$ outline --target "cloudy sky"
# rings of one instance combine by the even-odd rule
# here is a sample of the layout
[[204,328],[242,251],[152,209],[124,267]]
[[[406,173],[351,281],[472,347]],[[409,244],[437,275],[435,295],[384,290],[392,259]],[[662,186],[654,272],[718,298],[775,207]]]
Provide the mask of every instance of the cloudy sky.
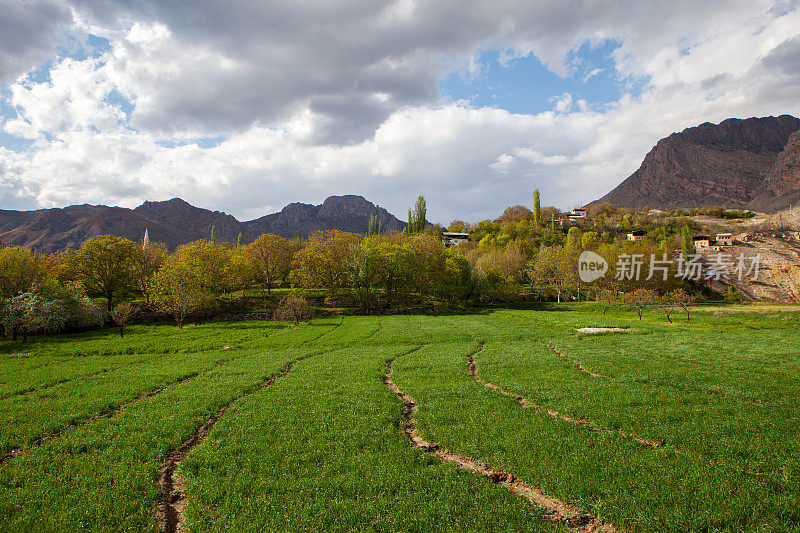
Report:
[[85,203],[128,206],[179,196],[196,205],[228,212],[245,221],[274,211],[293,201],[316,203],[333,194],[360,194],[402,217],[420,193],[428,199],[429,219],[441,222],[493,218],[509,204],[529,204],[533,188],[540,188],[544,203],[566,208],[598,198],[632,173],[658,139],[689,126],[730,118],[800,113],[800,3],[796,1],[729,1],[409,0],[175,1],[163,0],[0,0],[0,209],[26,209]]

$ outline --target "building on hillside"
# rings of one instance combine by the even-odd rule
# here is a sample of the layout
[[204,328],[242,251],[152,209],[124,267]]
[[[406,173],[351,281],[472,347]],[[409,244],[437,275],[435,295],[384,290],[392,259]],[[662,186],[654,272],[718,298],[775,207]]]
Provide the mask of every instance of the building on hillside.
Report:
[[562,227],[570,220],[570,213],[560,212],[553,215],[552,221],[543,221],[543,223],[547,222],[548,223],[552,223],[557,226]]
[[730,233],[716,233],[716,246],[733,246],[733,235]]
[[585,207],[576,206],[569,214],[569,220],[572,222],[580,221],[587,218],[587,211]]
[[442,232],[442,241],[445,246],[448,247],[464,243],[469,241],[469,233],[447,232]]
[[636,242],[643,241],[646,236],[647,234],[648,233],[642,230],[636,230],[627,234],[627,236],[628,240]]
[[693,239],[695,250],[698,251],[711,247],[711,240],[710,236],[706,235],[696,235]]

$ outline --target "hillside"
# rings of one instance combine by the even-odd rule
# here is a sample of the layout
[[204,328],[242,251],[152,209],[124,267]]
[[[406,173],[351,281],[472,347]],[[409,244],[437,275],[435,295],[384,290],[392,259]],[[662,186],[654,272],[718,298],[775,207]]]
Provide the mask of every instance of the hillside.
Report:
[[336,229],[356,233],[366,233],[370,216],[378,215],[387,231],[404,229],[405,224],[390,213],[358,195],[331,196],[320,205],[294,203],[287,206],[280,212],[242,223],[230,214],[196,207],[178,198],[159,202],[146,202],[134,209],[104,206],[82,205],[30,211],[0,210],[0,242],[6,245],[26,246],[44,253],[77,248],[88,238],[103,234],[112,234],[139,241],[147,228],[151,240],[165,242],[171,250],[181,244],[208,237],[214,225],[218,241],[236,242],[240,231],[246,243],[263,233],[275,233],[291,239],[298,231],[305,238],[311,231]]
[[707,123],[675,133],[659,141],[646,156],[640,168],[618,186],[598,201],[607,202],[619,207],[639,208],[648,207],[664,210],[705,206],[720,206],[728,208],[746,208],[772,212],[787,208],[795,200],[800,197],[800,155],[800,135],[792,135],[800,129],[800,119],[787,115],[776,117],[729,119],[717,125]]

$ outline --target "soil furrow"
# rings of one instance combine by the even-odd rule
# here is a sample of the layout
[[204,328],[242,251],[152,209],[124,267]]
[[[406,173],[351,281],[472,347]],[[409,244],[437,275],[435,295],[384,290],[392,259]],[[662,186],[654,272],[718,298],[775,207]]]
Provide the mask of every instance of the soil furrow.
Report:
[[593,431],[619,435],[625,438],[633,440],[645,447],[654,448],[664,448],[663,443],[652,442],[623,432],[597,426],[586,420],[573,418],[535,404],[523,396],[515,394],[505,390],[494,384],[483,380],[477,376],[477,365],[474,358],[483,348],[484,344],[482,342],[473,353],[468,356],[470,378],[475,381],[490,389],[491,389],[517,401],[521,407],[533,409],[546,414],[552,418],[561,420],[576,426],[581,426]]
[[542,341],[535,341],[546,347],[552,351],[560,357],[573,363],[580,371],[585,373],[593,377],[598,378],[604,379],[613,380],[613,378],[599,374],[593,372],[583,367],[581,363],[570,360],[567,356],[558,350],[552,345]]
[[379,320],[379,326],[376,330],[372,332],[367,336],[366,335],[365,340],[370,339],[379,333],[382,329],[382,317],[380,317]]
[[143,399],[148,398],[182,384],[195,378],[200,374],[195,373],[180,380],[153,390],[142,394],[122,404],[118,407],[108,412],[81,420],[66,427],[56,432],[37,438],[28,445],[14,449],[0,457],[0,464],[13,457],[17,457],[22,455],[32,448],[37,447],[47,441],[61,436],[67,431],[72,428],[81,426],[106,418],[110,418],[139,401]]
[[[400,389],[391,379],[394,358],[386,363],[387,371],[383,378],[384,383],[402,401],[404,408],[401,417],[400,429],[407,437],[415,448],[437,456],[446,462],[450,462],[503,486],[513,493],[523,497],[530,503],[540,508],[550,521],[559,522],[575,530],[585,532],[616,532],[620,530],[610,524],[603,524],[593,515],[582,512],[579,508],[563,502],[516,478],[511,474],[496,469],[476,459],[453,453],[425,439],[416,426],[414,415],[418,408],[418,404],[414,398]],[[424,345],[403,355],[407,355],[423,348]]]
[[[152,359],[148,359],[122,364],[112,368],[106,368],[93,372],[59,380],[37,387],[32,387],[23,390],[17,391],[0,396],[0,401],[19,396],[42,391],[63,384],[78,380],[96,376],[102,374],[116,371],[132,367],[138,365],[144,365],[152,361]],[[26,371],[30,372],[30,368]]]
[[339,328],[339,327],[343,325],[343,318],[341,322],[337,324],[332,325],[335,326],[329,330],[324,332],[318,336],[313,339],[308,340],[303,342],[302,344],[307,344],[318,341],[318,340]]
[[[664,450],[681,456],[699,458],[706,461],[710,466],[720,466],[739,471],[743,470],[729,464],[720,459],[711,459],[696,453],[683,450],[674,446],[667,445],[662,442],[654,442],[617,430],[596,425],[589,421],[582,419],[578,419],[562,414],[555,410],[547,409],[532,402],[523,396],[509,392],[490,382],[485,381],[477,376],[477,366],[474,358],[482,349],[484,345],[482,342],[468,358],[470,377],[475,381],[490,389],[498,392],[517,401],[521,407],[536,410],[556,419],[596,432],[617,435],[626,439],[634,441],[640,445],[647,448]],[[765,471],[757,467],[752,467],[743,471],[749,475],[764,476],[769,476],[779,481],[788,483],[788,479],[774,472]]]
[[158,472],[157,506],[155,512],[159,532],[176,532],[185,530],[185,518],[184,513],[186,502],[183,477],[176,471],[182,458],[196,446],[202,442],[216,422],[223,416],[230,406],[240,400],[265,389],[284,376],[289,372],[297,361],[293,361],[283,370],[262,384],[257,388],[234,399],[220,408],[190,437],[168,455],[165,462]]

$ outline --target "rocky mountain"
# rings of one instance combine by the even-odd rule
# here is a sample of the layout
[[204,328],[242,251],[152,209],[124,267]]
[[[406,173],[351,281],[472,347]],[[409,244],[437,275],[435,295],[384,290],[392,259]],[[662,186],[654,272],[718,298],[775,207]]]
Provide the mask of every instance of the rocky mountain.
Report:
[[359,195],[331,196],[320,205],[294,203],[287,206],[280,212],[242,223],[230,214],[196,207],[178,198],[159,202],[146,202],[134,209],[104,206],[82,205],[30,211],[0,210],[0,244],[26,246],[43,253],[78,248],[88,238],[103,234],[114,234],[140,242],[147,228],[151,240],[165,242],[171,250],[183,243],[210,237],[211,227],[215,227],[217,241],[235,242],[241,231],[245,242],[250,242],[262,233],[272,233],[291,238],[298,232],[304,237],[313,231],[335,229],[357,233],[366,233],[370,216],[377,215],[383,222],[385,231],[402,230],[406,225],[384,209],[373,204]]
[[717,125],[709,123],[686,129],[660,140],[646,156],[640,168],[618,186],[598,201],[611,203],[620,207],[641,208],[646,206],[663,210],[709,206],[720,206],[728,208],[746,208],[771,212],[787,208],[793,198],[800,197],[800,180],[798,176],[798,150],[800,119],[787,115],[772,117],[726,120]]
[[800,202],[800,131],[796,131],[790,137],[784,149],[778,156],[776,161],[768,173],[763,184],[762,191],[749,205],[750,209],[766,212],[775,212],[784,209],[788,206],[797,206]]
[[369,218],[376,214],[383,223],[384,231],[402,231],[406,224],[381,207],[375,205],[358,195],[330,196],[320,205],[293,203],[283,208],[281,212],[269,215],[244,223],[249,234],[256,235],[271,233],[291,238],[298,230],[303,237],[312,231],[336,229],[358,233],[367,233]]

